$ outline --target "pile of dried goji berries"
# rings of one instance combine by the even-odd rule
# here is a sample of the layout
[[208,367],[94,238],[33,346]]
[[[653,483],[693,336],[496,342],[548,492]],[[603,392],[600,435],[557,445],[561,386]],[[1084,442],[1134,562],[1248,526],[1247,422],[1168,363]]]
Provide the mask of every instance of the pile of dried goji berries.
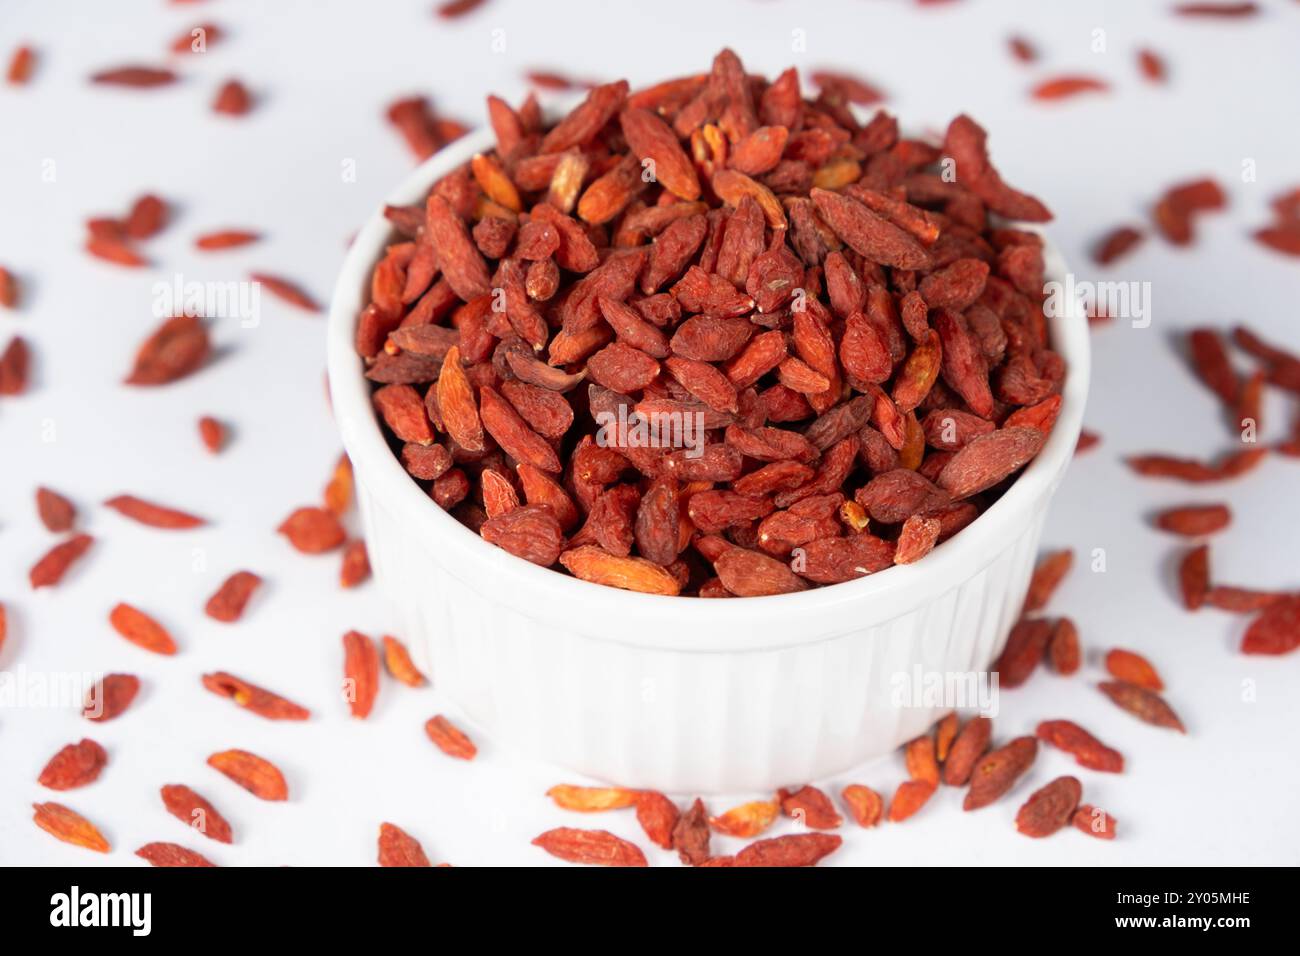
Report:
[[953,120],[942,145],[900,136],[895,118],[883,112],[861,124],[849,105],[856,86],[826,83],[817,99],[805,99],[793,68],[770,82],[747,74],[735,54],[724,49],[708,73],[674,79],[630,94],[625,81],[597,86],[571,113],[549,127],[531,97],[518,111],[493,96],[488,107],[498,146],[439,179],[422,205],[387,210],[398,236],[374,270],[371,299],[359,318],[356,345],[375,388],[375,405],[409,474],[462,523],[517,556],[595,582],[647,592],[718,597],[783,593],[847,580],[917,559],[974,520],[1042,446],[1058,415],[1065,364],[1048,343],[1041,239],[1001,221],[1050,219],[1043,204],[1005,184],[987,157],[984,131],[966,115]]

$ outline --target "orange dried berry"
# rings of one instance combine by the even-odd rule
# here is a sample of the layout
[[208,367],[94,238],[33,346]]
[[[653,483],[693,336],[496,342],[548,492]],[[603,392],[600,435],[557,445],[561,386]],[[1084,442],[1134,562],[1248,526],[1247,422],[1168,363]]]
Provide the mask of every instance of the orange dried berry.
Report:
[[1016,827],[1019,832],[1027,836],[1038,838],[1049,836],[1068,825],[1072,820],[1082,794],[1082,788],[1078,778],[1062,775],[1033,793],[1017,812]]
[[30,369],[31,352],[25,340],[20,336],[14,336],[0,355],[0,395],[19,395],[24,393],[27,388]]
[[216,865],[200,854],[179,845],[167,842],[151,842],[136,850],[135,854],[156,867],[197,868],[215,867]]
[[202,683],[205,688],[219,696],[228,698],[238,705],[260,716],[274,720],[306,720],[310,715],[310,711],[280,696],[225,672],[215,672],[202,675]]
[[1248,628],[1244,636],[1241,649],[1243,653],[1277,655],[1289,653],[1300,646],[1300,596],[1287,596],[1270,602]]
[[1098,688],[1118,706],[1144,722],[1157,726],[1174,729],[1182,733],[1186,732],[1185,727],[1170,706],[1155,692],[1146,688],[1122,681],[1109,681],[1098,684]]
[[224,623],[231,623],[240,619],[253,593],[262,584],[262,579],[256,574],[246,571],[239,571],[231,575],[212,596],[205,605],[205,612],[209,617]]
[[365,541],[361,539],[353,539],[344,549],[340,573],[340,585],[345,588],[352,588],[358,586],[370,577],[371,570]]
[[371,712],[378,689],[379,673],[378,651],[373,640],[357,631],[349,631],[343,636],[344,658],[344,677],[343,688],[344,698],[349,704],[351,715],[362,720]]
[[1052,720],[1039,723],[1035,733],[1039,739],[1073,755],[1081,766],[1104,772],[1122,772],[1124,761],[1120,753],[1104,744],[1079,725],[1067,720]]
[[212,416],[202,416],[198,422],[198,429],[201,441],[205,448],[214,455],[218,453],[225,447],[227,436],[227,430],[224,424]]
[[85,249],[91,255],[104,261],[130,268],[137,268],[149,265],[149,260],[135,252],[122,238],[92,235],[86,240]]
[[90,535],[78,534],[50,549],[29,571],[29,581],[33,589],[57,585],[71,566],[85,553],[94,540]]
[[809,828],[821,830],[838,828],[842,824],[843,820],[830,799],[823,791],[810,785],[806,785],[793,792],[779,791],[778,796],[782,812],[786,815],[800,821]]
[[372,396],[372,402],[388,429],[402,441],[423,445],[431,445],[434,440],[433,427],[429,419],[421,394],[409,384],[387,384],[375,391]]
[[50,532],[60,533],[70,530],[75,522],[76,514],[75,506],[65,497],[47,487],[38,487],[36,494],[38,516],[43,524]]
[[547,795],[562,809],[581,812],[597,812],[634,806],[638,803],[639,792],[632,789],[608,787],[604,788],[572,785],[557,785],[547,791]]
[[1068,618],[1060,618],[1056,622],[1048,643],[1047,654],[1049,662],[1056,673],[1067,676],[1077,672],[1081,664],[1081,650],[1076,625]]
[[966,723],[957,736],[944,763],[942,778],[944,784],[951,786],[964,786],[969,780],[976,763],[983,755],[987,749],[991,738],[992,722],[990,718],[983,716],[976,716]]
[[532,843],[554,856],[569,862],[595,865],[644,867],[648,865],[642,851],[633,844],[604,830],[588,830],[564,827],[549,830],[535,838]]
[[378,839],[378,865],[382,867],[431,867],[430,861],[417,840],[395,825],[387,822],[381,824]]
[[905,762],[910,779],[932,784],[937,787],[939,782],[939,768],[936,755],[933,736],[928,735],[912,739],[905,747]]
[[708,814],[702,800],[697,798],[686,812],[680,815],[673,829],[672,836],[672,847],[677,850],[679,858],[684,864],[695,866],[701,865],[711,857],[709,845],[711,834],[708,823]]
[[133,204],[126,218],[121,222],[123,234],[130,239],[141,240],[150,238],[158,233],[166,223],[168,212],[167,202],[156,196],[147,194],[138,198]]
[[1100,808],[1087,804],[1080,804],[1072,816],[1072,823],[1076,829],[1096,838],[1110,840],[1116,837],[1116,821],[1110,814]]
[[783,206],[771,189],[756,180],[734,170],[722,169],[715,172],[710,183],[718,197],[731,206],[738,207],[746,197],[753,199],[762,211],[771,229],[785,229],[788,223]]
[[769,801],[753,801],[735,807],[718,816],[709,818],[710,825],[719,832],[734,837],[748,838],[756,836],[767,829],[779,815],[781,807],[776,800]]
[[301,507],[292,512],[276,530],[285,536],[294,548],[304,554],[317,554],[329,551],[340,546],[346,540],[346,533],[333,512],[318,507]]
[[1071,568],[1073,561],[1073,551],[1069,549],[1050,553],[1040,560],[1033,573],[1025,601],[1024,610],[1028,612],[1042,609]]
[[425,730],[430,739],[442,752],[457,759],[472,760],[476,755],[477,749],[469,737],[442,715],[437,715],[425,723]]
[[1034,100],[1057,100],[1069,98],[1088,92],[1107,92],[1110,88],[1108,83],[1095,77],[1074,75],[1067,75],[1047,79],[1034,86],[1030,94]]
[[937,783],[915,779],[902,782],[896,791],[890,805],[888,819],[892,822],[901,822],[911,817],[923,807],[937,789]]
[[33,818],[37,826],[64,842],[106,854],[110,849],[109,843],[95,826],[79,814],[65,806],[52,802],[33,804],[35,812]]
[[198,832],[218,842],[230,844],[232,840],[231,828],[228,822],[207,800],[186,785],[163,785],[160,792],[166,811]]
[[904,522],[897,543],[893,562],[900,565],[914,563],[929,553],[936,545],[942,530],[942,524],[938,518],[916,515],[911,515]]
[[1190,610],[1197,610],[1204,604],[1209,588],[1209,550],[1207,545],[1200,545],[1187,553],[1179,565],[1179,583],[1185,607]]
[[1130,226],[1121,226],[1113,229],[1104,235],[1096,245],[1092,253],[1093,259],[1100,265],[1108,265],[1119,259],[1141,244],[1144,238],[1143,233]]
[[638,791],[636,803],[636,817],[647,837],[655,844],[665,849],[673,849],[673,834],[681,814],[676,804],[665,795],[657,791]]
[[1238,400],[1241,384],[1229,358],[1223,337],[1215,329],[1199,328],[1191,331],[1188,337],[1192,363],[1197,374],[1205,385],[1218,395],[1228,408],[1233,407]]
[[49,760],[39,776],[38,782],[49,789],[62,791],[74,789],[90,784],[98,778],[108,759],[104,748],[93,740],[83,739],[79,743],[66,745]]
[[28,82],[32,74],[36,58],[36,52],[30,46],[20,46],[14,50],[8,65],[6,76],[7,82],[12,85],[22,85]]
[[850,784],[841,791],[841,797],[848,807],[852,817],[858,825],[867,828],[876,826],[881,820],[884,809],[883,797],[876,791],[863,785]]
[[151,527],[169,530],[185,530],[205,525],[206,521],[200,517],[130,495],[120,495],[105,501],[105,505],[130,519]]
[[121,715],[130,705],[138,693],[140,686],[140,680],[133,675],[121,674],[109,674],[96,683],[87,693],[83,706],[82,715],[87,719],[98,722],[108,721]]
[[1043,618],[1025,618],[1016,623],[1008,637],[1006,645],[992,668],[998,673],[1001,686],[1008,689],[1021,686],[1035,671],[1046,652],[1055,629],[1052,622]]
[[620,125],[629,146],[635,155],[643,163],[650,161],[656,180],[680,199],[694,201],[700,197],[701,189],[695,168],[683,149],[676,135],[666,122],[651,110],[635,107],[627,107],[619,115]]
[[385,635],[382,639],[385,666],[392,677],[411,687],[418,687],[426,684],[426,678],[413,663],[406,647],[396,638]]
[[935,731],[935,759],[941,763],[945,761],[958,732],[960,720],[956,712],[952,712],[945,716],[938,724]]
[[1210,534],[1227,527],[1231,520],[1231,512],[1227,505],[1221,504],[1187,506],[1164,510],[1155,516],[1155,523],[1160,529],[1184,536],[1198,536]]
[[444,357],[440,374],[435,385],[437,403],[446,431],[459,446],[471,452],[483,451],[486,446],[482,423],[471,386],[462,366],[459,346],[451,346]]
[[194,244],[197,249],[207,251],[219,250],[238,247],[252,243],[261,238],[260,234],[252,231],[231,229],[212,232],[196,237]]
[[1023,736],[1014,739],[1002,747],[992,751],[979,760],[972,771],[970,786],[963,803],[963,809],[969,811],[981,808],[994,802],[1010,790],[1019,778],[1034,761],[1037,753],[1037,741],[1032,737]]
[[1105,665],[1107,672],[1117,679],[1154,691],[1164,690],[1164,684],[1154,666],[1145,658],[1135,652],[1116,648],[1108,652],[1105,659]]
[[1236,613],[1252,613],[1261,611],[1289,597],[1285,592],[1264,591],[1227,585],[1217,585],[1209,589],[1206,595],[1206,603],[1219,609]]
[[140,345],[133,368],[126,380],[127,385],[154,386],[172,383],[197,371],[206,361],[211,349],[207,327],[202,319],[195,316],[181,315],[166,320]]
[[109,617],[110,624],[124,638],[142,648],[157,654],[172,655],[176,653],[177,645],[167,630],[155,620],[143,612],[125,603],[120,603],[111,610]]
[[206,761],[209,765],[258,798],[269,801],[283,801],[288,799],[288,787],[282,772],[271,762],[248,751],[233,749],[212,754]]
[[18,281],[10,271],[0,265],[0,306],[11,310],[17,306],[19,297],[19,288]]
[[866,509],[856,501],[850,499],[841,504],[839,514],[841,522],[853,533],[861,533],[868,529],[870,520]]
[[246,114],[252,106],[252,96],[243,83],[236,79],[229,79],[219,89],[212,103],[213,112],[233,116],[240,116]]
[[790,835],[762,840],[749,845],[736,854],[732,865],[739,867],[799,867],[812,866],[841,846],[842,838],[837,835],[820,833]]
[[471,159],[471,171],[478,184],[489,199],[511,211],[517,213],[522,211],[523,206],[518,190],[501,164],[495,157],[479,153]]
[[559,562],[576,577],[596,583],[645,593],[675,595],[679,593],[681,585],[664,567],[643,558],[617,556],[593,545],[584,545],[562,553],[559,557]]
[[352,500],[354,480],[350,459],[344,452],[337,462],[324,492],[324,507],[336,516],[340,517],[348,511]]
[[280,277],[262,273],[250,273],[250,279],[264,288],[274,296],[303,310],[314,312],[320,312],[320,307],[311,296],[294,283]]

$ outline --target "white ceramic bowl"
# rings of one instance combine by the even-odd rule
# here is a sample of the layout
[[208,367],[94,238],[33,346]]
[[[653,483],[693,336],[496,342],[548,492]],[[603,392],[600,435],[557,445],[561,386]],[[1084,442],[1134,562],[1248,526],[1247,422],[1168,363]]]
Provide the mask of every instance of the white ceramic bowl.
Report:
[[[1053,345],[1069,363],[1061,413],[1048,443],[1003,496],[974,522],[915,565],[898,566],[856,581],[781,596],[709,600],[639,594],[589,583],[529,563],[485,542],[435,505],[402,468],[380,432],[354,343],[355,320],[367,301],[370,273],[394,233],[379,210],[354,240],[336,285],[329,315],[328,364],[333,406],[354,471],[373,572],[425,673],[496,743],[616,784],[692,794],[765,790],[821,778],[890,751],[923,731],[950,707],[895,705],[897,682],[917,674],[984,672],[999,652],[1022,605],[1048,505],[1077,444],[1089,378],[1087,319],[1075,308],[1050,322]],[[425,161],[388,200],[397,206],[422,201],[433,181],[495,143],[489,131],[477,131]],[[1050,244],[1045,250],[1048,279],[1064,280],[1066,265]]]

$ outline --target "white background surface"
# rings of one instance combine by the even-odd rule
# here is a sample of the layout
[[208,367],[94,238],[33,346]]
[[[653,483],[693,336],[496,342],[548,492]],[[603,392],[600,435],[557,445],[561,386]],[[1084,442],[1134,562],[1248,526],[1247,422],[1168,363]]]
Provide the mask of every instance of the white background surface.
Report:
[[[1246,620],[1211,610],[1190,616],[1177,606],[1172,569],[1183,546],[1145,522],[1153,509],[1190,501],[1229,500],[1235,525],[1211,545],[1215,577],[1228,584],[1300,586],[1300,462],[1277,459],[1232,486],[1189,488],[1132,476],[1120,456],[1144,450],[1210,457],[1232,446],[1213,397],[1191,378],[1173,340],[1179,328],[1244,321],[1295,349],[1300,263],[1262,251],[1247,235],[1267,221],[1267,198],[1300,183],[1300,4],[1266,2],[1264,16],[1238,23],[1174,19],[1163,4],[958,2],[929,8],[894,2],[492,3],[455,24],[434,19],[430,2],[4,2],[0,55],[27,41],[42,54],[30,87],[0,90],[0,261],[23,278],[22,310],[0,316],[0,343],[21,332],[35,351],[35,382],[26,397],[0,400],[0,596],[12,619],[0,666],[19,679],[97,670],[138,673],[146,686],[124,718],[92,727],[72,707],[0,706],[0,862],[10,864],[139,863],[131,851],[152,839],[186,843],[221,864],[371,864],[379,821],[393,820],[421,840],[431,859],[463,865],[555,863],[528,840],[554,825],[602,826],[647,846],[630,812],[580,819],[552,808],[543,791],[572,776],[558,768],[521,762],[480,733],[472,765],[445,758],[422,735],[425,718],[451,709],[436,693],[385,682],[371,720],[352,721],[337,694],[345,629],[381,635],[389,626],[373,584],[348,594],[337,587],[338,555],[301,557],[273,529],[294,506],[315,503],[340,448],[323,398],[323,322],[264,296],[259,328],[218,321],[214,334],[223,355],[200,374],[161,391],[119,385],[152,318],[154,281],[243,279],[250,269],[287,275],[326,300],[348,236],[413,163],[382,111],[396,95],[427,93],[442,112],[478,124],[487,91],[518,101],[530,66],[638,83],[704,68],[719,47],[732,44],[752,71],[832,65],[854,69],[882,85],[908,127],[937,129],[964,110],[990,129],[992,153],[1009,180],[1045,198],[1058,215],[1051,234],[1084,275],[1088,243],[1114,224],[1143,221],[1147,204],[1173,181],[1208,173],[1228,187],[1230,212],[1202,219],[1196,246],[1178,251],[1154,238],[1107,277],[1151,281],[1156,321],[1147,330],[1116,323],[1095,333],[1095,375],[1087,422],[1104,443],[1073,465],[1051,515],[1043,546],[1106,551],[1104,574],[1080,562],[1051,607],[1076,619],[1089,654],[1084,671],[1070,680],[1044,674],[1004,696],[995,731],[1003,740],[1056,716],[1076,719],[1129,758],[1123,776],[1080,770],[1061,752],[1046,752],[1009,798],[975,815],[960,812],[960,791],[944,790],[912,821],[863,832],[849,825],[834,864],[1300,863],[1296,689],[1300,659],[1243,658],[1236,650]],[[1137,723],[1094,691],[1101,653],[1115,645],[1138,649],[1156,663],[1190,732],[1184,737]],[[1121,823],[1112,845],[1069,831],[1035,842],[1014,833],[1014,810],[1034,787],[1070,771]],[[93,261],[80,250],[86,216],[120,213],[145,190],[175,202],[174,222],[145,247],[155,267],[132,272]],[[45,483],[73,498],[97,544],[60,588],[31,593],[25,572],[54,541],[35,518],[32,492]],[[230,33],[203,55],[174,60],[186,81],[158,92],[91,87],[89,73],[130,62],[165,63],[171,39],[203,19]],[[311,707],[313,719],[297,726],[265,722],[200,689],[199,674],[225,668]],[[207,754],[237,746],[277,761],[291,782],[288,804],[262,804],[204,765]],[[101,741],[111,756],[101,780],[81,791],[54,795],[34,782],[50,754],[85,735]],[[191,836],[164,811],[156,790],[167,782],[193,785],[232,821],[233,847]],[[30,823],[32,801],[63,801],[98,824],[115,847],[107,858],[58,843]],[[157,658],[126,643],[107,627],[107,610],[122,599],[156,614],[182,645],[176,658]],[[209,516],[209,528],[165,534],[124,520],[99,502],[126,491]],[[241,624],[223,627],[201,614],[206,597],[238,567],[268,579]],[[1053,105],[1030,104],[1026,88],[1053,72],[1089,72],[1112,81],[1112,93]],[[192,237],[222,226],[260,229],[266,240],[235,252],[195,254]],[[259,100],[247,118],[216,117],[207,106],[227,76],[243,78]],[[889,795],[905,774],[893,757],[819,784],[830,791],[861,781]],[[205,412],[234,424],[232,446],[215,459],[200,449],[194,421]],[[1148,44],[1169,60],[1170,85],[1156,88],[1138,78],[1133,51]],[[1035,41],[1043,57],[1030,67],[1011,60],[1004,42],[1013,29]],[[1269,393],[1265,439],[1280,437],[1297,409]],[[793,29],[806,30],[807,53],[791,52]],[[356,160],[357,182],[340,181],[346,159]],[[673,863],[671,854],[648,847],[651,864]],[[1246,159],[1257,164],[1257,182],[1241,181]],[[495,29],[505,30],[505,52],[490,49]],[[1105,30],[1106,52],[1092,51],[1095,29]],[[719,853],[741,844],[715,837]]]

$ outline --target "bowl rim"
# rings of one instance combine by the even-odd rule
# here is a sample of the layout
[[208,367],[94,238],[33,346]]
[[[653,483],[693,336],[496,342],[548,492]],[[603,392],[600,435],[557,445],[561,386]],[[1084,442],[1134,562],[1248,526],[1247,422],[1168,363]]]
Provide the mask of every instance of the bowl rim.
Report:
[[[403,468],[382,434],[371,400],[370,384],[355,348],[355,322],[367,300],[371,271],[394,236],[381,204],[357,234],[347,252],[333,290],[327,322],[327,365],[332,408],[359,485],[402,515],[402,524],[430,550],[441,551],[434,559],[458,581],[564,631],[579,631],[601,639],[658,649],[711,652],[794,646],[890,619],[933,600],[989,566],[1024,529],[1054,491],[1072,457],[1081,428],[1089,384],[1090,356],[1088,322],[1078,302],[1066,296],[1064,313],[1048,317],[1052,346],[1066,362],[1067,371],[1057,423],[1042,450],[998,500],[967,526],[916,564],[895,566],[855,580],[789,594],[715,600],[646,594],[593,583],[523,560],[481,539],[432,501]],[[408,205],[422,200],[435,181],[496,143],[490,127],[472,131],[424,161],[384,199],[388,205]],[[1065,282],[1069,267],[1042,227],[1019,222],[1014,225],[1042,236],[1046,281]]]

